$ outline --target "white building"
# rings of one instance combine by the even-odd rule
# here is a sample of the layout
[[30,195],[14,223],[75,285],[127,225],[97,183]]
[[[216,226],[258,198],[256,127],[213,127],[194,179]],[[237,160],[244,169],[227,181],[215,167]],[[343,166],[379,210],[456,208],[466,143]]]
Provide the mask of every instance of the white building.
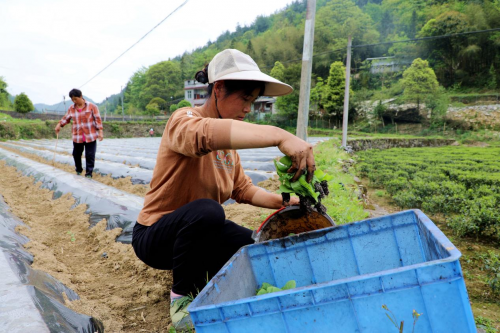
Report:
[[193,79],[194,80],[186,80],[184,84],[185,100],[191,103],[192,106],[199,106],[203,105],[208,96],[207,95],[207,84],[200,83]]
[[[208,96],[206,88],[209,85],[200,83],[195,80],[186,80],[184,84],[184,89],[185,95],[184,99],[191,103],[192,106],[199,106],[203,105]],[[275,104],[277,99],[273,97],[261,96],[256,100],[252,106],[252,111],[259,114],[256,116],[260,119],[264,117],[267,114],[276,114],[277,110]]]

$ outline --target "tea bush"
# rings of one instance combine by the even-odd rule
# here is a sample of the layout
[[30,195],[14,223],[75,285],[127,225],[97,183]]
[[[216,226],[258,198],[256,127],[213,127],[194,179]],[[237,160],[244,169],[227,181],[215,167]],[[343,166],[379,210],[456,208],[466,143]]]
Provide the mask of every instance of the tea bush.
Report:
[[441,213],[446,214],[448,223],[458,235],[487,235],[497,237],[500,241],[500,147],[459,147],[452,146],[433,148],[401,148],[385,150],[371,150],[358,153],[359,161],[357,168],[361,175],[368,178],[373,187],[384,187],[396,204],[402,208],[418,208],[430,213]]

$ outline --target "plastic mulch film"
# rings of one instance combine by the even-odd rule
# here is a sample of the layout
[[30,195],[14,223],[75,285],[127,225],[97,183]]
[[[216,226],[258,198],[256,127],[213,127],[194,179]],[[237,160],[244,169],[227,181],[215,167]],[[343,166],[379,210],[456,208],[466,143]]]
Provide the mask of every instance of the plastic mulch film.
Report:
[[71,193],[76,201],[75,205],[82,204],[87,204],[87,213],[90,214],[90,222],[92,226],[96,224],[103,219],[107,219],[107,228],[112,229],[118,227],[122,228],[122,232],[117,241],[127,243],[131,243],[132,230],[138,215],[143,206],[144,200],[142,197],[136,196],[87,178],[66,172],[48,165],[39,163],[20,156],[4,149],[0,149],[0,160],[4,160],[7,164],[15,167],[26,176],[33,176],[36,182],[41,182],[43,188],[47,188],[54,192],[54,197],[57,198],[66,193]]
[[[105,175],[109,173],[114,177],[123,175],[132,177],[132,184],[145,184],[149,183],[152,176],[152,172],[144,169],[153,169],[156,162],[156,154],[158,147],[147,149],[150,152],[146,154],[144,150],[136,147],[137,143],[129,147],[134,142],[131,140],[150,140],[148,139],[107,139],[106,144],[98,142],[97,146],[95,171]],[[242,166],[244,168],[245,174],[249,176],[254,184],[268,179],[276,175],[274,169],[273,159],[281,154],[277,148],[266,148],[262,149],[257,149],[239,150]],[[22,144],[26,150],[29,147],[35,147],[49,151],[49,155],[45,154],[48,158],[52,159],[55,148],[55,141],[49,141],[45,140],[37,141],[16,141],[16,144],[4,143],[15,149],[23,150],[19,148]],[[72,153],[72,142],[69,140],[65,140],[58,143],[57,152]],[[72,165],[72,157],[67,155],[61,155],[61,163],[67,161]],[[111,151],[119,152],[119,154],[101,153],[100,151],[112,152]],[[129,165],[138,165],[142,168],[131,168],[126,166]],[[56,153],[56,162],[60,160]],[[127,150],[122,149],[127,144]],[[116,173],[113,168],[116,164]],[[40,155],[39,150],[35,154]],[[153,156],[151,151],[155,151]]]
[[31,268],[33,256],[24,250],[23,244],[27,242],[27,238],[15,232],[15,226],[24,225],[22,221],[11,214],[7,205],[0,196],[0,323],[0,332],[19,333],[34,332],[38,333],[53,332],[81,332],[85,333],[104,332],[103,324],[93,317],[77,313],[64,306],[63,292],[70,301],[80,299],[76,293],[48,274]]
[[[94,172],[104,175],[111,175],[112,178],[120,178],[131,177],[132,184],[149,184],[151,180],[153,172],[152,170],[145,169],[138,167],[132,167],[121,163],[99,160],[95,164]],[[69,155],[64,155],[52,152],[48,150],[42,150],[31,148],[31,147],[8,143],[1,143],[0,146],[4,146],[22,152],[36,155],[50,162],[54,161],[63,164],[74,165],[73,157]],[[85,158],[82,158],[82,165],[85,166]]]
[[[138,153],[134,156],[125,156],[120,152],[125,148],[114,148],[113,154],[109,152],[113,151],[110,149],[107,153],[100,152],[99,144],[98,142],[96,153],[96,164],[100,160],[102,160],[131,165],[137,165],[142,168],[152,170],[154,169],[156,162],[156,157],[152,158],[144,157]],[[23,145],[50,150],[54,151],[55,146],[46,145],[42,145],[37,143],[22,141],[20,141]],[[72,146],[64,146],[68,143],[60,142],[57,148],[57,152],[61,152],[66,153],[71,155],[73,150]],[[72,141],[66,140],[70,143]],[[63,147],[59,147],[60,144]]]

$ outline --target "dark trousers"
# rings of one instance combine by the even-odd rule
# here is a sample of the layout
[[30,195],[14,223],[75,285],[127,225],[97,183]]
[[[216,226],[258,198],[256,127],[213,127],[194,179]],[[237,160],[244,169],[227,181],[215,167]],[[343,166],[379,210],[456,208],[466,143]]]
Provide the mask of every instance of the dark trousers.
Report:
[[173,291],[179,294],[196,296],[208,282],[223,266],[240,247],[253,243],[252,231],[225,219],[225,213],[220,204],[213,200],[207,199],[200,199],[185,205],[173,212],[164,216],[151,226],[146,226],[136,223],[133,230],[132,245],[138,258],[151,267],[164,270],[173,270]]
[[93,168],[94,170],[95,161],[96,145],[96,141],[88,143],[77,143],[73,142],[73,156],[75,164],[75,171],[79,173],[83,171],[82,165],[82,161],[81,159],[83,151],[85,150],[86,167],[86,171],[85,176],[89,175],[92,176]]

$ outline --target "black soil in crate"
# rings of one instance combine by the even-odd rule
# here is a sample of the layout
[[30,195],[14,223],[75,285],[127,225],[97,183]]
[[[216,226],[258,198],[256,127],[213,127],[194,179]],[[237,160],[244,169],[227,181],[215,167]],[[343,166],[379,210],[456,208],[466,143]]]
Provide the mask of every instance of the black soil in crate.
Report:
[[289,236],[292,234],[298,234],[306,232],[325,228],[335,226],[334,222],[328,215],[320,213],[314,209],[307,211],[303,210],[296,206],[292,206],[278,211],[269,217],[254,234],[254,238],[257,243],[269,240],[281,238]]

